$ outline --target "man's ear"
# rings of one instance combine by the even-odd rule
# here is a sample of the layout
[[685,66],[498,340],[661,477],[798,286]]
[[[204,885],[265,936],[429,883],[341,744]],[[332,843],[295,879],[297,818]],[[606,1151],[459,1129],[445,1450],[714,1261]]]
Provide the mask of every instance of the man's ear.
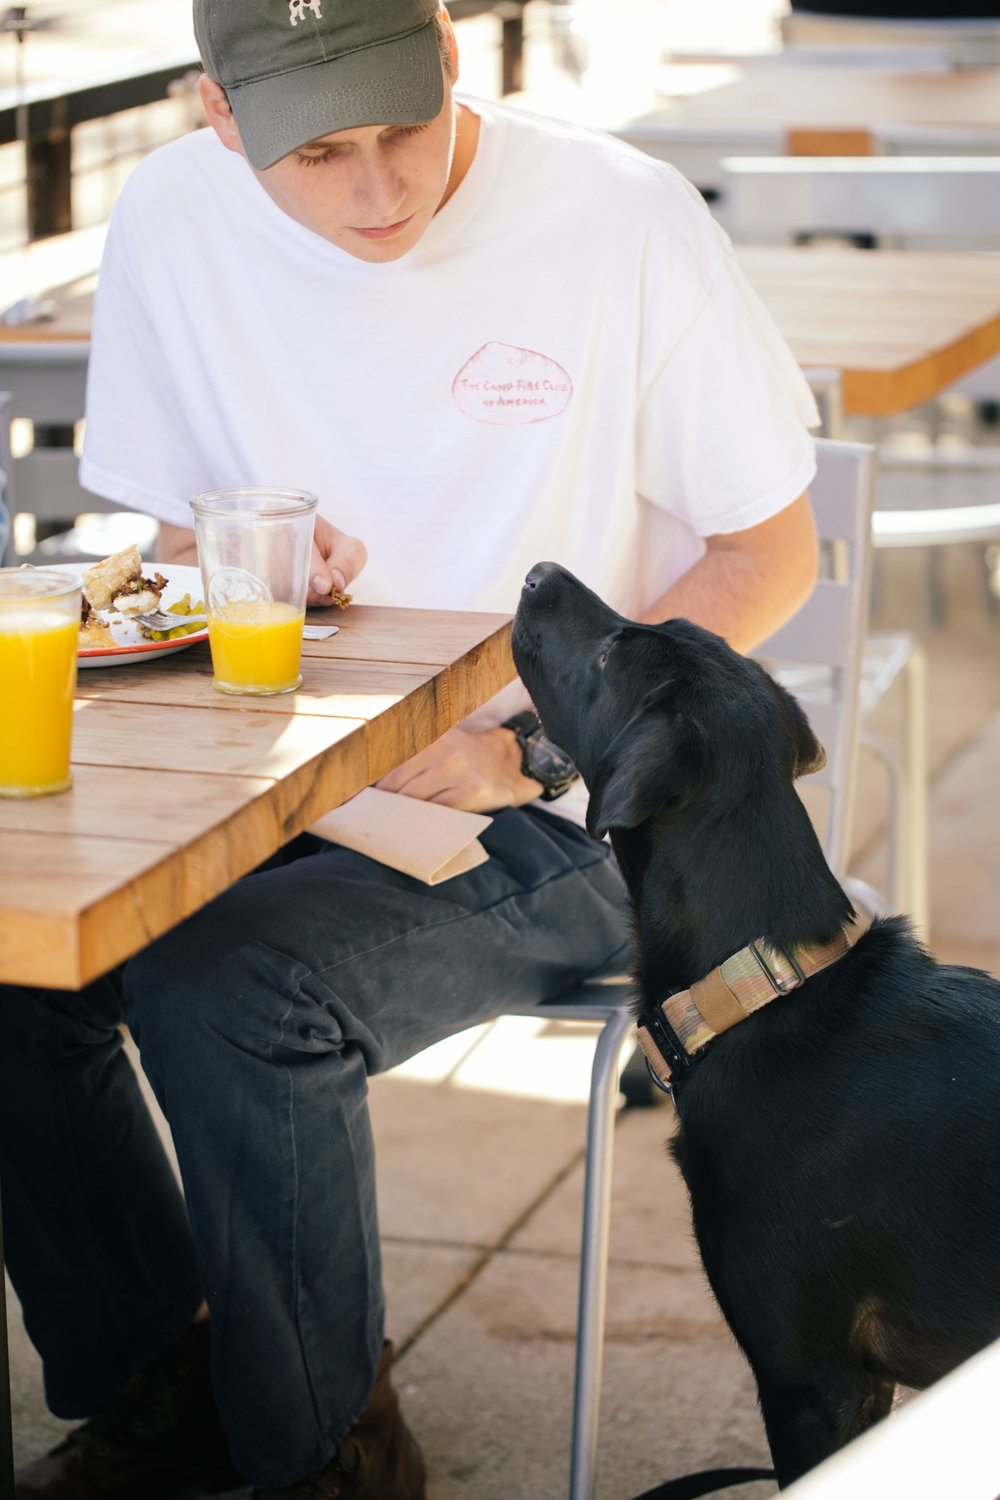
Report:
[[224,145],[238,154],[245,155],[229,102],[226,93],[222,86],[203,72],[199,77],[198,84],[202,105],[208,124],[213,128]]
[[459,59],[457,39],[446,7],[443,3],[439,9],[439,16],[444,23],[449,37],[449,56],[450,64],[448,76],[453,87],[459,76]]
[[592,838],[601,839],[610,828],[634,828],[649,818],[657,808],[669,802],[683,800],[697,775],[695,748],[697,732],[663,708],[654,706],[640,711],[615,737],[602,759],[594,778],[587,815],[587,830]]

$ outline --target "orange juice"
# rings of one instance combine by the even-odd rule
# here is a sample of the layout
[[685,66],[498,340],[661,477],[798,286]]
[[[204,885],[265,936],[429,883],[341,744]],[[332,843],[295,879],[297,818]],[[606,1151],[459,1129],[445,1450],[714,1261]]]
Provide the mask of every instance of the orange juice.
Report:
[[0,796],[24,797],[62,791],[72,783],[69,768],[73,701],[77,667],[78,619],[57,608],[26,608],[0,612]]
[[216,687],[225,692],[260,695],[292,691],[302,682],[299,670],[304,612],[285,602],[237,604],[223,614],[209,615],[209,639]]

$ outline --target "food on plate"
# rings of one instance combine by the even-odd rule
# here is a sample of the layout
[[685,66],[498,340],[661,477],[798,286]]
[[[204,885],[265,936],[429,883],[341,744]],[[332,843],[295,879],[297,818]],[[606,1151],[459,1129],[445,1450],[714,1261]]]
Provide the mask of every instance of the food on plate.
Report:
[[143,578],[143,564],[137,546],[133,545],[85,569],[81,580],[84,601],[96,612],[112,610],[124,615],[134,615],[159,608],[162,591],[167,581],[158,571],[153,578]]
[[[139,644],[146,639],[161,642],[204,631],[206,627],[204,620],[191,624],[183,624],[164,630],[152,630],[134,617],[158,609],[168,580],[156,570],[151,578],[144,576],[142,560],[137,546],[133,545],[96,563],[84,570],[81,579],[82,599],[78,646],[80,650],[92,650]],[[166,612],[178,615],[194,615],[205,612],[203,602],[188,595],[166,607]]]
[[[183,624],[164,630],[148,630],[149,636],[157,642],[180,638],[190,634],[203,631],[206,627],[206,620],[200,620],[192,623]],[[203,600],[192,601],[190,593],[186,593],[183,598],[166,607],[164,612],[184,616],[196,615],[205,613]]]
[[91,611],[85,600],[78,635],[78,650],[92,650],[112,647],[117,644],[111,632],[110,625]]

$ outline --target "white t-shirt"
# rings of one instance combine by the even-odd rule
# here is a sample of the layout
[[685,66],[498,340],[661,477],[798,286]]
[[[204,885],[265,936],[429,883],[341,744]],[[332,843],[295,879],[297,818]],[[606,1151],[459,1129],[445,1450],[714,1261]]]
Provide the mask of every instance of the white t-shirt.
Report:
[[[807,386],[697,193],[674,170],[598,133],[469,100],[482,122],[478,151],[464,180],[412,251],[388,265],[359,261],[289,218],[266,195],[244,162],[205,128],[156,151],[134,170],[115,205],[97,296],[81,482],[101,496],[189,527],[191,496],[224,485],[281,484],[316,491],[324,515],[365,542],[371,560],[352,591],[363,602],[512,611],[527,567],[543,558],[563,562],[622,610],[639,607],[695,560],[700,536],[752,526],[790,503],[811,479],[813,405]],[[663,513],[654,556],[638,545],[644,503]]]
[[[204,128],[153,153],[133,171],[114,206],[96,302],[81,483],[114,502],[190,527],[190,497],[213,487],[274,484],[314,491],[323,515],[366,543],[370,562],[350,588],[358,602],[513,612],[526,570],[542,559],[562,562],[624,614],[639,611],[699,557],[705,536],[746,528],[775,514],[805,490],[813,474],[815,407],[803,377],[699,195],[676,171],[603,134],[466,98],[482,122],[476,155],[463,181],[410,253],[388,265],[361,262],[286,216],[267,196],[244,161]],[[517,684],[477,717],[496,724],[527,701]]]

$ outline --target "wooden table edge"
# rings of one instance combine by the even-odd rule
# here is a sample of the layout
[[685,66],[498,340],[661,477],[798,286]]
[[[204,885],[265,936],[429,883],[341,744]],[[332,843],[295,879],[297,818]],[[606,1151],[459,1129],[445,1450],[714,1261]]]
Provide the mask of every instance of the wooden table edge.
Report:
[[846,414],[885,417],[897,415],[929,400],[1000,353],[1000,314],[987,323],[960,337],[952,343],[914,362],[884,371],[844,369],[843,374],[843,403]]
[[[270,784],[185,844],[170,845],[153,838],[133,841],[162,849],[164,854],[117,888],[74,910],[44,913],[9,906],[0,916],[2,923],[22,918],[35,933],[60,929],[67,941],[31,963],[15,967],[6,959],[2,983],[77,989],[89,984],[203,907],[311,824],[325,809],[312,804],[309,791],[327,763],[353,756],[357,769],[346,768],[350,796],[372,780],[371,722],[330,714],[332,719],[357,725],[355,730],[313,754],[285,778],[247,771],[246,779]],[[487,632],[448,665],[413,662],[429,669],[423,692],[440,682],[446,691],[445,718],[452,725],[480,706],[516,676],[510,652],[511,616],[483,612],[490,623]],[[223,859],[205,858],[233,830],[241,852]],[[249,824],[263,811],[272,826],[269,834],[254,833]],[[125,926],[102,919],[118,911],[128,919]],[[163,920],[151,916],[157,902],[163,906]],[[240,774],[228,771],[228,780]]]

